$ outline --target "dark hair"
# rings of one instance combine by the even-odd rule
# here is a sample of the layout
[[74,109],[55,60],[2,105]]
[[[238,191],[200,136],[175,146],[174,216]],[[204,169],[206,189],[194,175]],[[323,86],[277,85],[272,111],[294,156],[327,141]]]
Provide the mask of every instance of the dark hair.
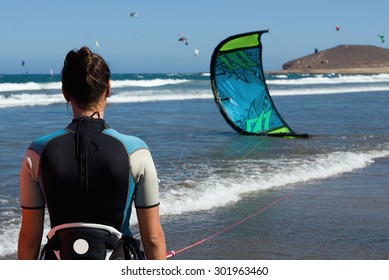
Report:
[[89,48],[84,46],[77,51],[73,50],[69,52],[66,56],[61,74],[62,74],[62,87],[67,95],[76,101],[77,105],[82,109],[89,109],[97,105],[101,97],[106,91],[108,89],[110,77],[110,70],[104,59],[99,55],[92,52]]

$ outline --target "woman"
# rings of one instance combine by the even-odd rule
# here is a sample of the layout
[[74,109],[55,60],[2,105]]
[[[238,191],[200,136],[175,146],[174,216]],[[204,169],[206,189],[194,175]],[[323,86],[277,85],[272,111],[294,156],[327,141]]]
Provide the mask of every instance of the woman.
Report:
[[72,106],[74,119],[66,128],[39,138],[30,144],[23,162],[20,178],[21,192],[22,221],[18,245],[18,259],[38,259],[44,226],[45,203],[47,206],[52,230],[48,234],[49,240],[45,247],[45,259],[129,259],[142,259],[142,254],[139,250],[139,245],[132,236],[129,226],[132,204],[135,204],[141,238],[147,259],[166,259],[166,249],[164,233],[160,223],[159,210],[158,179],[152,157],[145,143],[138,138],[121,134],[110,128],[103,119],[107,101],[110,94],[110,69],[102,57],[92,52],[86,46],[77,51],[71,51],[67,54],[62,71],[62,90],[64,97]]

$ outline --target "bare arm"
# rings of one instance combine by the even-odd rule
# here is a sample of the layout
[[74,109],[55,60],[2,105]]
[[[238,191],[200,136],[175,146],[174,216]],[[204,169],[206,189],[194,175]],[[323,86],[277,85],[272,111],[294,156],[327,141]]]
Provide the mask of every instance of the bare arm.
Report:
[[22,209],[22,221],[18,244],[18,259],[23,260],[34,260],[38,259],[39,252],[43,233],[44,221],[44,209]]
[[160,223],[159,212],[159,206],[149,208],[137,208],[137,212],[139,227],[144,249],[146,254],[147,259],[152,260],[166,260],[166,248],[164,232]]

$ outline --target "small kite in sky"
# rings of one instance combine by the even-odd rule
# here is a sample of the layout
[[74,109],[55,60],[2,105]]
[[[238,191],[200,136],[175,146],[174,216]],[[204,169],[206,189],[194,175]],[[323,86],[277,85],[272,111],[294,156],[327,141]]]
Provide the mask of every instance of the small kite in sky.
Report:
[[99,42],[98,41],[94,41],[94,45],[97,47],[95,48],[99,48]]
[[25,61],[23,59],[21,65],[22,66],[26,65],[25,64]]
[[188,41],[187,38],[183,37],[182,37],[178,39],[178,41],[183,42],[186,44],[184,45],[188,45]]
[[199,51],[196,47],[194,50],[194,54],[196,58],[199,54]]
[[380,39],[383,44],[385,42],[385,38],[384,35],[379,34],[378,36]]
[[339,31],[340,30],[340,26],[338,25],[336,25],[336,31]]
[[138,18],[138,13],[136,12],[131,12],[130,14],[130,18]]

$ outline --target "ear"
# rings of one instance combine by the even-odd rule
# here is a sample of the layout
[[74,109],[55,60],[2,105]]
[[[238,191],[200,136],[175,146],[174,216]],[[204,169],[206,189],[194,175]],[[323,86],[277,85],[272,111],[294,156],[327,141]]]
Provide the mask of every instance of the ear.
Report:
[[106,92],[105,97],[107,98],[111,96],[111,80],[109,80],[108,83],[107,91]]
[[62,92],[64,97],[67,102],[68,102],[72,101],[70,99],[70,97],[64,89],[62,86]]

